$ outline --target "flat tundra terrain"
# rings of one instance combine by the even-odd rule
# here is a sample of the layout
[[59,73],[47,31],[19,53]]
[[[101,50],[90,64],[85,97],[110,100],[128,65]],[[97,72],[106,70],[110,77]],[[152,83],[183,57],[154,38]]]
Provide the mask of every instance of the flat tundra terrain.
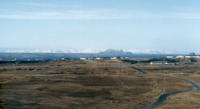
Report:
[[200,69],[200,64],[160,65],[153,65],[145,64],[143,65],[126,63],[118,60],[101,59],[103,60],[72,60],[54,61],[31,63],[15,63],[0,64],[0,109],[200,109]]

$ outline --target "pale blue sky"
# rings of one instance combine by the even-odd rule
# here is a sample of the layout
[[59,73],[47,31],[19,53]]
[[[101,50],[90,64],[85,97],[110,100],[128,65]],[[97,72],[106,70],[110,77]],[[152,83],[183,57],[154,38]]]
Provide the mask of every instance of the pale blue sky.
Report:
[[200,6],[200,0],[0,0],[0,48],[29,48],[74,49],[85,49],[89,48],[96,49],[105,49],[109,48],[118,49],[127,49],[148,50],[150,49],[176,52],[183,52],[200,51]]

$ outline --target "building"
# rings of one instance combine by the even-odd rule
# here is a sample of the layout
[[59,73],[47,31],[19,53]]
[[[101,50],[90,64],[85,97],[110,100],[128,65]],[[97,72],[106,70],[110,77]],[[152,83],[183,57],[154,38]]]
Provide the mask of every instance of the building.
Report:
[[192,56],[185,56],[185,58],[192,58]]
[[186,59],[195,58],[200,58],[200,56],[185,56]]
[[200,56],[192,56],[192,58],[200,58]]
[[65,58],[61,58],[61,60],[65,60]]
[[94,59],[99,60],[102,59],[98,57]]
[[80,60],[86,60],[86,58],[80,58]]
[[173,59],[175,57],[173,56],[166,56],[167,59]]
[[185,57],[183,56],[176,56],[176,58],[183,59]]
[[117,57],[112,57],[109,59],[113,60],[117,59]]
[[168,62],[166,61],[151,61],[150,64],[153,65],[159,65],[168,64]]

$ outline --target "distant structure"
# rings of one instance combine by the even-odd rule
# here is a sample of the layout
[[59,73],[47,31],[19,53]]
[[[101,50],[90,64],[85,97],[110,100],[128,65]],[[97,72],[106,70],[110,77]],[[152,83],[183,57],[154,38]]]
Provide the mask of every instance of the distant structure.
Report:
[[129,59],[129,57],[125,57],[125,59]]
[[117,57],[112,57],[109,59],[113,60],[117,59]]
[[181,56],[180,54],[180,56],[176,56],[177,59],[185,59],[196,58],[200,58],[200,56],[195,54],[194,52],[190,53],[189,54],[185,56]]
[[86,60],[86,58],[80,58],[80,60]]
[[61,58],[61,60],[65,60],[65,58]]
[[181,59],[186,58],[183,56],[176,56],[176,58]]
[[200,58],[200,56],[185,56],[185,58]]
[[151,61],[150,64],[153,65],[159,65],[168,64],[168,62],[166,61]]
[[129,57],[120,57],[120,59],[129,59]]
[[102,58],[98,57],[94,59],[99,60]]
[[173,56],[166,56],[167,59],[173,59],[175,57]]
[[193,58],[200,58],[200,56],[193,56]]
[[185,56],[185,58],[192,58],[194,56]]

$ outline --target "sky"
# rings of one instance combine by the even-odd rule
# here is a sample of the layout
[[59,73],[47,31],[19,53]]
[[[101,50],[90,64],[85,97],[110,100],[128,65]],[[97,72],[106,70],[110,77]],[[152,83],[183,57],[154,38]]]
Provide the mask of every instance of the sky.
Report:
[[0,0],[0,48],[11,48],[30,49],[34,48],[45,49],[114,49],[137,50],[141,51],[150,50],[154,50],[178,53],[196,52],[200,52],[200,13],[199,0]]

